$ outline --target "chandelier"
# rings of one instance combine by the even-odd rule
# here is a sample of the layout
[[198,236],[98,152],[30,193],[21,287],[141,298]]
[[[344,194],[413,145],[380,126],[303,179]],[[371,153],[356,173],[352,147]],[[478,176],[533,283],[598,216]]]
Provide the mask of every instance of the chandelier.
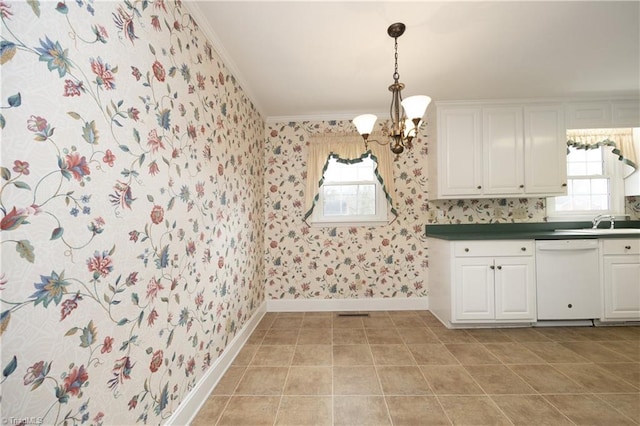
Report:
[[[394,83],[389,86],[392,96],[390,111],[391,125],[388,131],[390,149],[394,154],[399,155],[406,149],[411,149],[413,138],[417,136],[419,128],[422,124],[422,119],[431,100],[428,96],[420,95],[402,98],[402,91],[406,86],[399,81],[398,64],[398,39],[405,31],[406,26],[402,23],[394,23],[387,28],[387,34],[395,40],[395,64],[393,77]],[[369,141],[379,142],[369,138],[377,118],[374,114],[364,114],[355,117],[352,121],[364,141],[367,151]]]

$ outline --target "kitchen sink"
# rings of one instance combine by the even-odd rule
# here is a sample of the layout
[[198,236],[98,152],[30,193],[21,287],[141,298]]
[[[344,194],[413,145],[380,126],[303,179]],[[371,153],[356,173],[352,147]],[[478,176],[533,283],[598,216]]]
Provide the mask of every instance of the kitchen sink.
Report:
[[559,229],[554,231],[557,232],[562,233],[581,234],[588,235],[627,234],[636,234],[640,235],[640,229],[636,228],[618,228],[612,229],[608,228],[604,229],[600,228],[595,229],[591,228],[583,228],[581,229]]

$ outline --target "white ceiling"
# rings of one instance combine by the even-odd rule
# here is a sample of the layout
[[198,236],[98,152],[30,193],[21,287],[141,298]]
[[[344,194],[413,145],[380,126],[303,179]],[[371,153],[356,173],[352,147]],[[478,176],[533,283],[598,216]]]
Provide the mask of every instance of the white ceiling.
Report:
[[394,41],[385,31],[393,22],[404,22],[408,29],[398,40],[400,81],[407,85],[402,95],[426,94],[436,100],[457,100],[523,98],[587,97],[638,94],[640,90],[640,1],[531,1],[412,1],[198,1],[189,4],[200,26],[211,37],[216,48],[265,118],[284,117],[342,117],[367,112],[388,112],[390,97],[387,87],[393,82]]

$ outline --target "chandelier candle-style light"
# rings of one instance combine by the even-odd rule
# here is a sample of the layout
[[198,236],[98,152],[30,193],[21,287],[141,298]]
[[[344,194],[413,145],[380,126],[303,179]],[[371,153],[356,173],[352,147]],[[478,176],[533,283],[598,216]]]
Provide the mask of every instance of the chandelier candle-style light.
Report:
[[[401,93],[405,85],[399,81],[398,64],[398,39],[405,31],[406,26],[402,23],[394,23],[388,27],[387,34],[395,40],[395,65],[393,77],[394,83],[389,86],[389,91],[393,92],[390,110],[391,126],[389,130],[390,148],[393,153],[398,155],[402,153],[405,148],[410,149],[412,145],[412,139],[417,136],[419,127],[422,123],[422,119],[431,100],[428,96],[420,95],[408,97],[403,100]],[[368,149],[369,136],[378,117],[372,114],[364,114],[356,117],[352,120],[359,133],[363,137],[365,144],[365,149]]]

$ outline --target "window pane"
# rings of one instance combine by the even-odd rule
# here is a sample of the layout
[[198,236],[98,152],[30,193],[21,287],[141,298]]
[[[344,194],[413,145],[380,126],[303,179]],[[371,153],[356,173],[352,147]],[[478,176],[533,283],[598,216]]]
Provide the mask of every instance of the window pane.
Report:
[[376,164],[371,158],[365,158],[363,161],[351,164],[339,162],[335,159],[331,158],[329,162],[327,169],[324,174],[324,178],[325,182],[342,182],[365,181],[370,181],[375,179],[375,176],[374,172]]
[[582,149],[579,149],[571,147],[570,146],[567,160],[570,162],[582,162],[586,161],[586,151]]
[[596,149],[584,150],[586,154],[585,156],[585,160],[591,162],[602,162],[602,148],[600,148]]
[[573,183],[572,188],[573,189],[572,193],[576,195],[585,195],[590,194],[591,190],[590,185],[590,181],[586,179],[572,179]]
[[324,196],[323,215],[328,216],[372,215],[376,215],[376,186],[372,184],[355,185],[324,185]]
[[592,195],[591,205],[591,209],[594,210],[608,210],[609,208],[608,196],[606,195],[594,195],[593,197]]
[[591,182],[591,190],[593,194],[597,194],[606,195],[608,194],[608,179],[592,179]]
[[585,163],[583,162],[579,162],[581,163],[568,163],[567,166],[567,172],[568,176],[582,176],[587,175],[587,168]]

